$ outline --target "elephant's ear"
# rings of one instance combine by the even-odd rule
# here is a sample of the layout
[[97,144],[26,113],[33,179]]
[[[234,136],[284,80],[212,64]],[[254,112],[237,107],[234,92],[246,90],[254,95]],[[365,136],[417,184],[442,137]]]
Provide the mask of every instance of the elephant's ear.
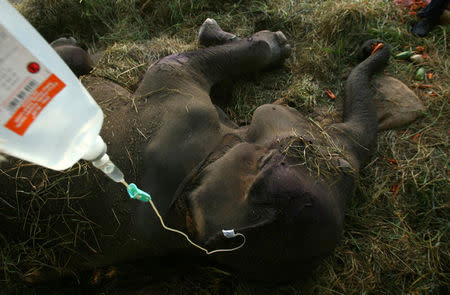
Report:
[[395,78],[383,75],[381,75],[373,78],[372,83],[376,91],[375,100],[378,122],[378,130],[384,130],[399,127],[410,123],[419,117],[423,115],[426,109],[417,95],[403,83]]

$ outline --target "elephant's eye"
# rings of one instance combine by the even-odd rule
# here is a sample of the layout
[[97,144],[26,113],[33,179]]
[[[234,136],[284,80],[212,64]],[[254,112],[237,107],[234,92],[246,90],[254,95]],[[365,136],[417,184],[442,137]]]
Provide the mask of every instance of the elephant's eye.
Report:
[[257,162],[255,159],[254,155],[251,153],[246,153],[240,157],[239,161],[241,169],[242,169],[247,172],[251,172],[255,171],[258,167]]

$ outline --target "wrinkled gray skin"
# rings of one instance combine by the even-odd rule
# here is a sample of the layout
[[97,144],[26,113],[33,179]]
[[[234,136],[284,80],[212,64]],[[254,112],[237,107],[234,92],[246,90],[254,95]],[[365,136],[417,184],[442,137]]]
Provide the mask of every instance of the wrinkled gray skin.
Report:
[[74,74],[78,77],[82,75],[88,74],[94,65],[94,64],[90,57],[86,51],[87,48],[80,44],[72,37],[68,38],[60,38],[52,42],[51,44],[54,49],[61,57],[70,67]]
[[[385,66],[390,55],[388,44],[369,57],[371,41],[364,45],[366,59],[352,70],[347,82],[343,122],[332,125],[322,130],[303,117],[297,110],[287,106],[269,104],[257,107],[250,125],[238,128],[211,102],[210,91],[212,86],[223,79],[257,71],[281,64],[290,54],[290,47],[282,32],[260,31],[249,38],[241,39],[222,31],[214,20],[208,19],[202,27],[199,40],[203,45],[220,45],[164,57],[149,68],[132,97],[123,89],[109,81],[98,78],[83,78],[83,83],[105,109],[106,116],[102,136],[108,144],[108,153],[127,176],[127,180],[136,182],[140,188],[151,193],[158,208],[168,224],[189,233],[193,240],[211,250],[239,245],[242,240],[238,238],[229,240],[222,236],[221,229],[233,229],[246,235],[248,243],[241,249],[231,253],[212,254],[211,258],[247,276],[261,279],[286,280],[311,271],[336,246],[342,231],[345,204],[352,193],[355,176],[368,160],[376,142],[377,122],[370,84],[371,75]],[[127,199],[123,187],[108,180],[99,173],[97,181],[86,185],[85,190],[89,191],[100,184],[105,193],[90,201],[84,210],[88,217],[101,227],[97,238],[101,251],[83,254],[76,267],[83,268],[178,252],[184,255],[203,255],[203,253],[189,245],[183,238],[162,229],[149,204]],[[300,138],[309,144],[322,145],[332,142],[343,152],[334,159],[338,164],[330,181],[311,172],[297,160],[282,153],[283,145],[293,138]],[[59,53],[74,45],[55,44]],[[121,101],[108,107],[108,103],[113,98]],[[68,65],[74,58],[66,58]]]

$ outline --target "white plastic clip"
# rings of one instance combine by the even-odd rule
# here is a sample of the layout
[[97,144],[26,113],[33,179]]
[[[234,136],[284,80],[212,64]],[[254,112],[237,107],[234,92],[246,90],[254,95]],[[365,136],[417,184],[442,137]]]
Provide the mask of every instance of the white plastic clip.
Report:
[[236,237],[236,233],[235,233],[234,229],[230,229],[232,230],[222,230],[223,234],[226,238],[232,238]]

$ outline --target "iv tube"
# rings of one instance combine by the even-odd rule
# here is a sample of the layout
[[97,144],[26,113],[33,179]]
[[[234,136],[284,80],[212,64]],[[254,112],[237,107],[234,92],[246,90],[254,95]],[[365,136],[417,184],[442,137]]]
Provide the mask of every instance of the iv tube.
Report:
[[200,249],[208,255],[221,252],[231,252],[239,249],[245,245],[246,241],[246,237],[241,233],[235,233],[234,230],[222,230],[224,236],[228,238],[232,238],[237,236],[241,236],[243,238],[243,242],[238,246],[233,248],[227,249],[218,249],[210,251],[203,247],[193,242],[188,236],[188,235],[183,232],[173,228],[166,226],[160,214],[152,200],[149,194],[137,188],[133,183],[129,184],[124,180],[120,182],[126,187],[130,197],[131,198],[139,200],[143,202],[149,202],[158,218],[159,218],[161,224],[163,228],[169,231],[177,233],[185,237],[186,240],[195,247]]

